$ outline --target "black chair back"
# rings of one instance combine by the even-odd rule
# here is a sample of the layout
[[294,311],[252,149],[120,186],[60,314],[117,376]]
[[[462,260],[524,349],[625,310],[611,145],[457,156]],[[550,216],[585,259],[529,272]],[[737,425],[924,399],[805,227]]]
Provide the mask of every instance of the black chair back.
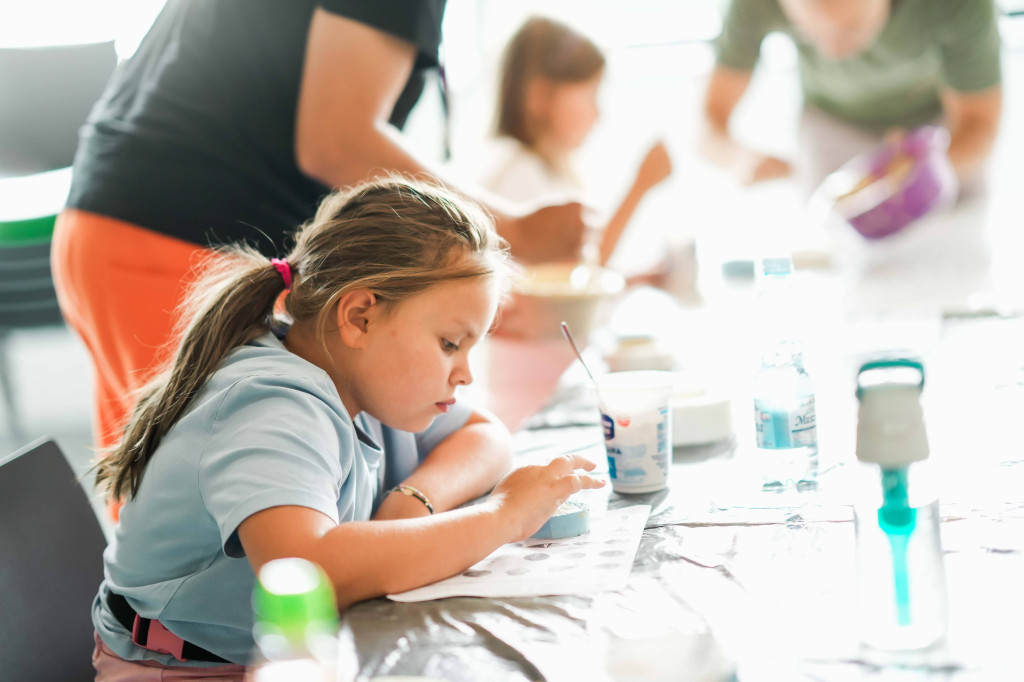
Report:
[[96,677],[90,660],[94,645],[91,606],[103,576],[102,555],[107,541],[85,491],[58,445],[49,439],[32,445],[0,461],[0,678],[12,680],[59,680],[69,682],[92,680]]

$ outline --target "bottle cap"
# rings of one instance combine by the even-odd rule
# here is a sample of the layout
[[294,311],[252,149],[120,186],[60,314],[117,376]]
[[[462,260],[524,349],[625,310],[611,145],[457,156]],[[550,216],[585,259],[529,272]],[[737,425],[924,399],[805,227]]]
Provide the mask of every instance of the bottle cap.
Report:
[[859,461],[878,464],[887,469],[902,467],[928,458],[929,450],[920,401],[920,396],[924,383],[924,371],[922,363],[908,359],[889,359],[865,363],[858,372],[856,393],[859,400],[856,453]]
[[332,636],[337,632],[339,620],[334,591],[329,579],[321,568],[312,562],[299,558],[284,558],[268,562],[260,569],[253,597],[257,640],[268,638],[276,642],[273,648],[284,648],[286,644],[295,647],[307,647],[310,634],[324,633]]
[[787,275],[791,273],[793,268],[791,256],[782,256],[780,257],[765,257],[762,262],[762,270],[765,275]]

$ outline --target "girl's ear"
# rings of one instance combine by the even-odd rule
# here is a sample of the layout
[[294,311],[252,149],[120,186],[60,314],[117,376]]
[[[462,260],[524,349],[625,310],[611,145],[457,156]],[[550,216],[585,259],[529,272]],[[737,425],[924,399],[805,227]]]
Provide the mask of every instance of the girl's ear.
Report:
[[338,329],[343,343],[352,348],[363,348],[372,318],[376,318],[378,310],[376,296],[369,289],[358,289],[344,293],[338,301],[336,311]]

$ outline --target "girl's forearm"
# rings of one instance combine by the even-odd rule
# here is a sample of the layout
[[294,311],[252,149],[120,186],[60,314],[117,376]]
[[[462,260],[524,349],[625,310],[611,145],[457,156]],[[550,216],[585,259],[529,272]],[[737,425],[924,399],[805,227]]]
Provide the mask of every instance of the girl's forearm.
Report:
[[630,189],[605,227],[602,234],[599,250],[600,257],[599,264],[604,265],[608,262],[628,223],[646,192],[648,188],[640,186],[635,180]]
[[950,134],[950,143],[947,154],[960,179],[965,181],[980,168],[991,151],[998,132],[1002,109],[1002,90],[999,85],[979,92],[960,92],[948,90],[941,93],[945,122]]
[[348,522],[337,526],[320,538],[313,559],[322,566],[335,584],[339,607],[344,608],[359,601],[416,588],[451,576],[482,560],[501,545],[514,539],[514,533],[502,517],[496,504],[486,501],[478,505],[422,518],[393,521]]
[[475,505],[422,517],[381,521],[348,521],[338,524],[332,516],[303,505],[283,505],[266,508],[247,517],[237,528],[238,538],[255,572],[268,562],[283,557],[301,557],[321,565],[335,586],[341,608],[362,600],[423,586],[457,573],[481,561],[501,545],[528,537],[571,495],[585,488],[598,488],[604,483],[580,472],[593,470],[595,464],[577,455],[563,455],[544,465],[520,466],[505,477],[485,501]]
[[[404,483],[418,489],[429,498],[436,512],[448,510],[486,494],[509,469],[512,463],[512,455],[507,429],[498,423],[487,421],[476,421],[467,424],[450,435],[438,445]],[[380,520],[421,516],[427,513],[421,501],[398,494],[391,494],[384,499],[374,518]]]

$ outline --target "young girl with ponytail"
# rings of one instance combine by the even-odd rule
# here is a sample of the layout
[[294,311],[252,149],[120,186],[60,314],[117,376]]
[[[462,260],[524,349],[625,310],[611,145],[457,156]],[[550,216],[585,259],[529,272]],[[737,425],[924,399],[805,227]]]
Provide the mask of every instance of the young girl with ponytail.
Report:
[[[581,471],[594,465],[570,454],[543,465],[512,469],[508,433],[495,419],[458,401],[457,389],[473,381],[467,356],[489,330],[507,286],[508,255],[505,244],[481,209],[434,186],[392,177],[328,196],[313,220],[298,232],[292,252],[272,261],[243,246],[226,249],[194,287],[171,365],[144,389],[121,441],[100,461],[97,478],[113,498],[127,499],[105,556],[105,577],[94,605],[97,680],[203,678],[242,679],[253,651],[251,596],[256,572],[266,562],[286,556],[304,557],[322,566],[335,586],[339,606],[428,584],[466,569],[503,544],[531,536],[571,493],[602,484]],[[482,504],[460,506],[494,488]]]

